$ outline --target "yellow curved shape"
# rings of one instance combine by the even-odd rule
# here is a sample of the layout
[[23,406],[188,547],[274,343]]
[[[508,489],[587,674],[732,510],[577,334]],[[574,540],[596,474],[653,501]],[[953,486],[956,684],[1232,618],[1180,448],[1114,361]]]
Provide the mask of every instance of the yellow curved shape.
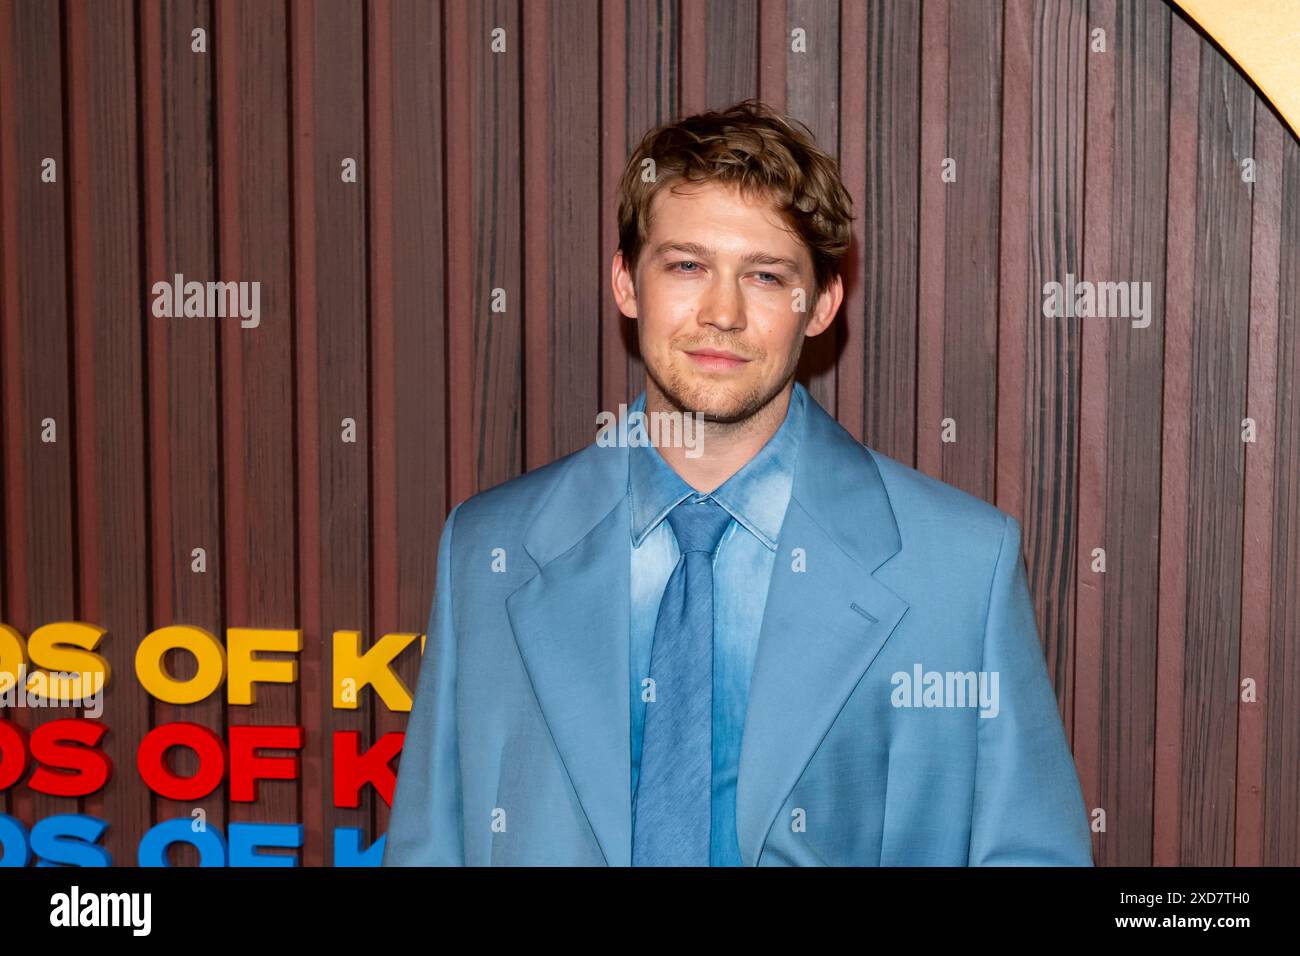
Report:
[[1224,49],[1272,103],[1296,135],[1300,137],[1300,0],[1172,0]]

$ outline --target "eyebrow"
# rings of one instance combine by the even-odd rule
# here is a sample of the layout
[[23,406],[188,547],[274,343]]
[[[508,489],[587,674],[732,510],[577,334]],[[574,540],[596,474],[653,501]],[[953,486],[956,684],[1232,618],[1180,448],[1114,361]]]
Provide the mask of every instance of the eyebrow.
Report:
[[[716,250],[694,242],[685,242],[667,241],[656,247],[654,254],[660,256],[666,253],[676,251],[702,258],[710,258],[716,255]],[[797,273],[801,270],[799,264],[790,258],[759,251],[751,251],[740,257],[743,263],[766,265],[785,265]]]

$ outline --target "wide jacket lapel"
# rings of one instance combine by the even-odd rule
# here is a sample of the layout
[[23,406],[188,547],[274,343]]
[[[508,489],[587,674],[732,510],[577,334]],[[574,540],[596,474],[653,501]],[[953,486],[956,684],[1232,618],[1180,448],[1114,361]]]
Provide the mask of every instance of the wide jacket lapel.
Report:
[[779,811],[842,708],[910,606],[871,574],[901,548],[898,530],[886,492],[871,455],[808,397],[790,504],[782,526],[762,624],[748,700],[737,783],[737,830],[742,863],[755,865]]
[[575,455],[526,532],[523,543],[540,570],[507,597],[506,608],[519,650],[555,745],[609,866],[630,866],[631,827],[628,657],[629,653],[630,525],[626,500],[627,448],[591,446]]
[[[737,826],[742,862],[753,866],[781,807],[847,699],[907,611],[908,604],[870,575],[901,546],[886,492],[870,454],[808,397],[791,498],[779,538],[749,695],[737,785]],[[551,735],[608,864],[618,867],[631,864],[631,827],[629,689],[630,525],[626,497],[628,449],[590,445],[563,464],[554,490],[536,512],[524,536],[524,546],[539,570],[507,597],[506,606],[514,636]]]

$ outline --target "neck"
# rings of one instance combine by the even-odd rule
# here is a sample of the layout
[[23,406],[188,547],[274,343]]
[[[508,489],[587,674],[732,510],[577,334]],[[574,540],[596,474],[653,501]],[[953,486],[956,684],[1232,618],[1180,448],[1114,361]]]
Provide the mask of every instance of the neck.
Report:
[[[780,427],[786,417],[795,379],[791,378],[775,397],[750,417],[736,422],[705,421],[698,439],[700,452],[697,457],[687,457],[687,448],[680,446],[655,446],[665,461],[687,484],[700,493],[711,492],[737,472],[757,454]],[[647,377],[645,413],[683,411],[674,407],[653,381]]]

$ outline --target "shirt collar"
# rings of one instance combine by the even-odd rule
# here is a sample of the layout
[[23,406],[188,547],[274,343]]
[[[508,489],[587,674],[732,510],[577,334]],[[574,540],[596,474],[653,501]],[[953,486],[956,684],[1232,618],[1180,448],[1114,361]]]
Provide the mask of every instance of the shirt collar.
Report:
[[[781,426],[750,461],[711,493],[700,494],[688,485],[668,464],[653,445],[633,445],[629,450],[628,490],[633,545],[637,547],[677,504],[688,498],[702,499],[711,497],[770,550],[774,551],[791,493],[797,448],[803,425],[806,390],[797,382],[792,391],[786,417]],[[643,390],[628,411],[644,412],[645,394]]]

